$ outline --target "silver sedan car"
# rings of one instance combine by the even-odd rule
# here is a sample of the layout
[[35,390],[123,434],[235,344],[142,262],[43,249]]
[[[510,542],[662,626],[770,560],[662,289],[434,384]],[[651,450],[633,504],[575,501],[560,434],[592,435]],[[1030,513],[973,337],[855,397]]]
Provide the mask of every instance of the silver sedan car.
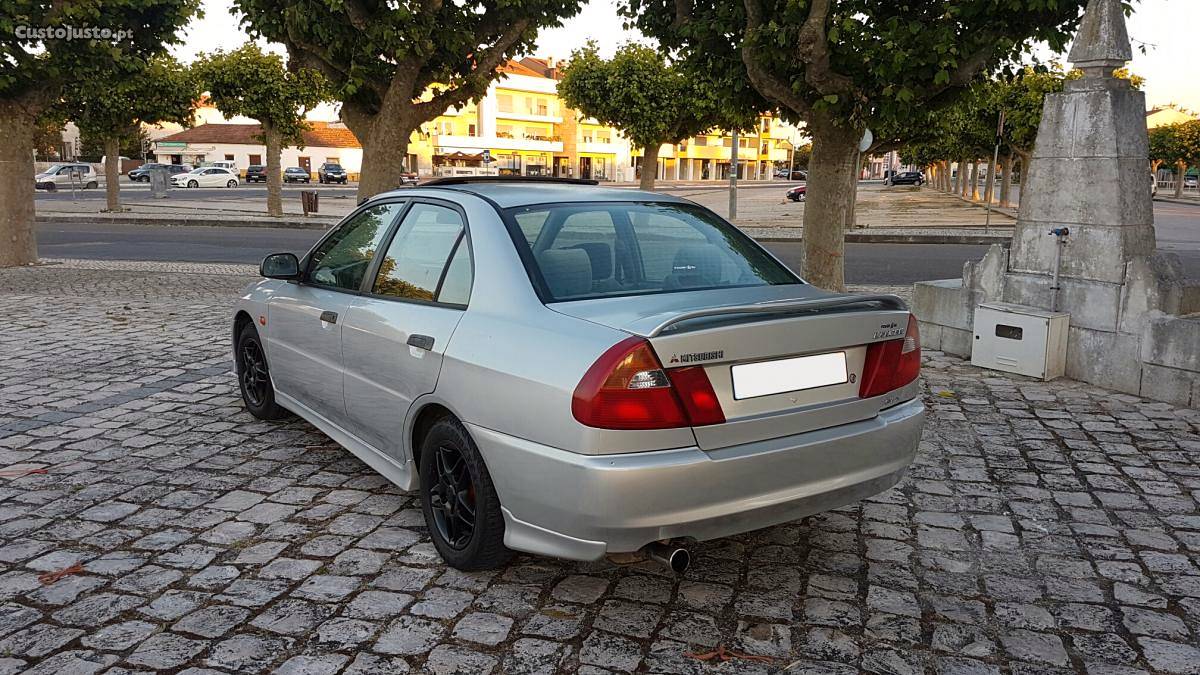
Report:
[[853,503],[897,484],[915,457],[925,415],[918,389],[920,350],[915,319],[895,296],[831,294],[806,284],[754,241],[714,213],[683,199],[572,180],[445,179],[373,197],[329,231],[303,259],[287,253],[266,257],[259,280],[239,299],[233,319],[234,353],[244,404],[259,419],[300,415],[403,490],[419,490],[426,523],[436,548],[451,566],[467,570],[497,567],[516,550],[583,561],[641,551],[681,572],[689,562],[685,543],[734,535]]

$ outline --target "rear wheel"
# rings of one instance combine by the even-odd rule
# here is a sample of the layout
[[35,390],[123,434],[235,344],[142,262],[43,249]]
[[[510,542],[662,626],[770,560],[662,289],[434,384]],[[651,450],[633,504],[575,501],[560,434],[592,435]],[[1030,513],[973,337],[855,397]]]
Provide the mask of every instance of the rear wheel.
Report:
[[187,184],[187,187],[192,188],[198,188],[199,186],[198,182],[195,180],[189,180]]
[[499,501],[489,474],[478,449],[461,423],[451,417],[444,417],[431,427],[421,444],[420,475],[422,510],[435,547],[449,566],[465,571],[491,569],[501,566],[511,558],[512,552],[503,543],[505,529]]
[[227,188],[233,188],[237,186],[237,181],[232,179],[230,179],[227,183]]
[[256,329],[248,322],[238,333],[235,356],[239,385],[245,407],[256,418],[266,420],[279,420],[289,416],[289,412],[276,403],[264,349]]
[[98,187],[98,183],[95,181],[89,181],[85,186],[84,185],[85,189],[94,189]]

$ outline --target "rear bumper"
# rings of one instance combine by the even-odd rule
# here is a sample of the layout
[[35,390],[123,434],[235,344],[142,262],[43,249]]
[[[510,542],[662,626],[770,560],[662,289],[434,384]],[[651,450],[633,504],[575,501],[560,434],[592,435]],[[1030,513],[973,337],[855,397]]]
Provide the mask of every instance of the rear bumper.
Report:
[[918,398],[884,411],[870,420],[708,452],[693,447],[650,452],[600,456],[573,454],[469,424],[470,431],[484,457],[503,506],[506,525],[505,545],[517,550],[572,559],[595,560],[607,553],[634,551],[653,541],[676,538],[709,540],[766,527],[843,506],[883,491],[898,483],[914,459],[923,427],[924,407]]

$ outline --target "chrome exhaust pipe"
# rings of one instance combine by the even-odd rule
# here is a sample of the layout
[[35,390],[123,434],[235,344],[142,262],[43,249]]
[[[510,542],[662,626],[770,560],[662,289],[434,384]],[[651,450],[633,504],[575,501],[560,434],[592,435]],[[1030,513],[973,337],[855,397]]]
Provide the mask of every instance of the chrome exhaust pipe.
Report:
[[678,574],[684,573],[690,565],[691,557],[687,549],[674,546],[661,542],[655,542],[645,546],[642,550],[650,559],[672,570]]

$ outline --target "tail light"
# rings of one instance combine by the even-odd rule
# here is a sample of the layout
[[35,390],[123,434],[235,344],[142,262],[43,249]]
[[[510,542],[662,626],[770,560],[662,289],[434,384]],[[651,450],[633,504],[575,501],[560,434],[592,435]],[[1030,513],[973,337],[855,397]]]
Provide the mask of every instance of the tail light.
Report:
[[860,398],[869,398],[881,395],[904,386],[917,379],[920,371],[920,345],[918,324],[914,316],[910,314],[904,338],[868,344],[860,387]]
[[603,353],[584,375],[573,395],[572,411],[575,418],[587,426],[610,429],[662,429],[723,423],[725,419],[718,400],[702,367],[679,368],[668,371],[663,369],[647,341],[639,337],[630,337],[618,343]]

